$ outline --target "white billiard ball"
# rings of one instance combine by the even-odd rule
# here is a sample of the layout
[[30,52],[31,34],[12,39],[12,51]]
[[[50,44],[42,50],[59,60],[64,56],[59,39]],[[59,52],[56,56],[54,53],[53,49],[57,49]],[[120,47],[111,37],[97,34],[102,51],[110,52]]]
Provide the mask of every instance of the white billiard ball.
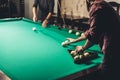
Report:
[[85,33],[81,33],[81,36],[85,35],[83,34]]
[[78,32],[76,32],[76,36],[79,36],[81,34]]
[[74,30],[69,30],[70,35],[73,31]]
[[33,27],[32,30],[35,31],[36,31],[36,27]]
[[71,51],[71,55],[76,55],[77,54],[76,51]]
[[65,46],[65,42],[62,42],[61,45],[64,46]]
[[82,59],[83,57],[83,55],[79,55],[79,58]]
[[66,40],[65,43],[69,42],[69,40]]
[[79,56],[77,54],[74,58],[74,60],[80,59],[79,58]]
[[90,53],[86,52],[84,54],[85,57],[89,56],[89,54]]

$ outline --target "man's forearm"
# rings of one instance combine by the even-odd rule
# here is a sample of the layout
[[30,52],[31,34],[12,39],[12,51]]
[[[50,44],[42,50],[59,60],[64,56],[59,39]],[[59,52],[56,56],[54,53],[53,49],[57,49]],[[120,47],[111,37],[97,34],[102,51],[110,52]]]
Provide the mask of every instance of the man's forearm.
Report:
[[52,15],[52,14],[53,13],[49,12],[46,18],[46,20],[49,20]]
[[84,33],[82,33],[81,36],[74,40],[73,43],[76,42],[78,42],[86,39],[86,35],[85,37]]
[[36,17],[37,13],[37,8],[35,7],[33,7],[33,17]]
[[83,46],[83,50],[85,50],[89,48],[94,45],[94,44],[87,39],[84,45]]

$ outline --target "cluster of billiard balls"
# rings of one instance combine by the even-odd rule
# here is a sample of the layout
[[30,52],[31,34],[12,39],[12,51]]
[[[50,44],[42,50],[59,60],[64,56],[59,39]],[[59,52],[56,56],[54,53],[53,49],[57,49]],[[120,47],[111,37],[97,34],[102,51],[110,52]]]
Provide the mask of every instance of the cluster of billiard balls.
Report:
[[74,60],[82,59],[89,56],[91,55],[87,52],[83,53],[84,54],[79,54],[75,51],[71,51],[70,55],[71,54],[73,56]]
[[[76,36],[79,36],[81,34],[78,32],[76,32]],[[32,30],[35,31],[36,31],[36,27],[33,27]],[[73,31],[74,30],[69,30],[70,35]]]

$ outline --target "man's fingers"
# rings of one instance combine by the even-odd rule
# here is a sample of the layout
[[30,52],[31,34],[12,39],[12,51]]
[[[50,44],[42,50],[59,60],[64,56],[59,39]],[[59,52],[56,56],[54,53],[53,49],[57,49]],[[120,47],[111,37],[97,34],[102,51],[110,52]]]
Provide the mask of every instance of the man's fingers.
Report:
[[66,38],[66,40],[70,40],[72,38]]

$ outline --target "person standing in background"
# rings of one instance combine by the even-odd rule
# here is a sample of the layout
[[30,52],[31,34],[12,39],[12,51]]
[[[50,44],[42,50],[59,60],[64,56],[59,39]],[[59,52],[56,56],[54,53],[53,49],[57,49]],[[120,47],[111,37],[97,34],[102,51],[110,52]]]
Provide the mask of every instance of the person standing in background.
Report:
[[[54,8],[54,0],[34,0],[33,9],[33,20],[34,22],[39,21],[41,22],[43,27],[47,27],[47,24],[51,24],[52,20],[51,21],[52,17],[52,16]],[[38,7],[38,8],[37,9],[37,7]]]

